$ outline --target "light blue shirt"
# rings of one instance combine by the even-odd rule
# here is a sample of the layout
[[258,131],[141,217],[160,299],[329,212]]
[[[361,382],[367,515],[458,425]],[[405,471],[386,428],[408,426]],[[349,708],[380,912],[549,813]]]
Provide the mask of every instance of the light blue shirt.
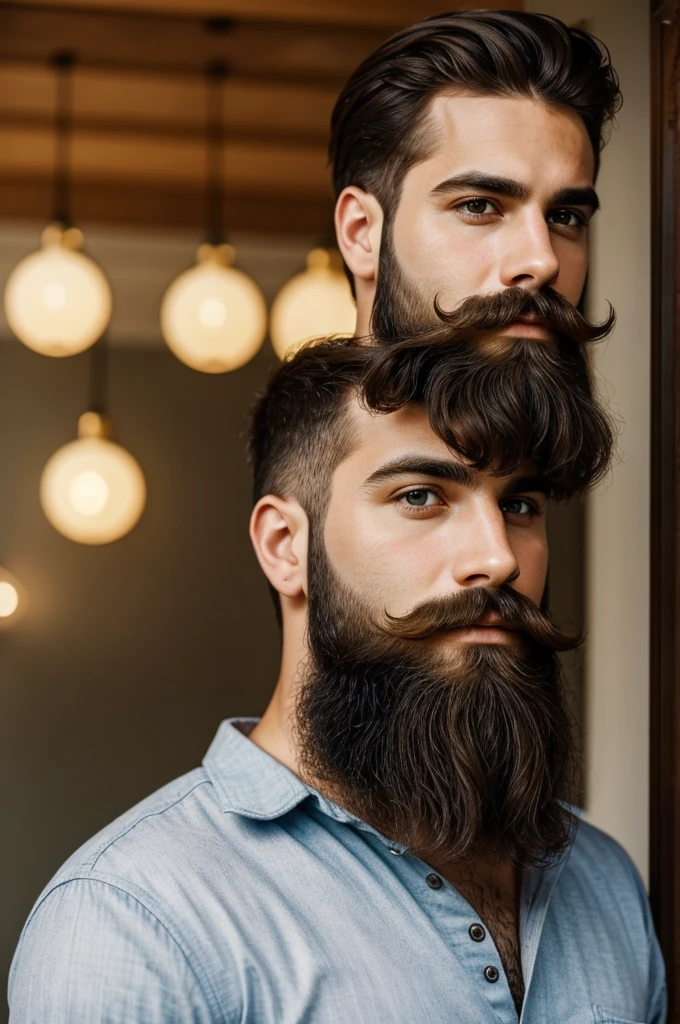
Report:
[[[487,929],[457,890],[421,861],[309,787],[246,737],[254,718],[224,721],[201,767],[158,791],[97,835],[72,856],[40,896],[22,933],[10,976],[11,1024],[353,1024],[517,1024],[517,1015],[497,949]],[[519,927],[526,993],[522,1024],[659,1024],[665,1020],[664,972],[643,886],[628,856],[613,839],[582,822],[571,849],[551,868],[524,872]]]

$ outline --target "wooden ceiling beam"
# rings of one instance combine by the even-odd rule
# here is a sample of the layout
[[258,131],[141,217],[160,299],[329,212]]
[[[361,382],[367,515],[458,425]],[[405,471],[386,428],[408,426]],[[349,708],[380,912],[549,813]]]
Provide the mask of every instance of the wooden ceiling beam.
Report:
[[[299,24],[366,27],[390,30],[418,21],[441,10],[441,5],[431,0],[371,0],[370,4],[362,0],[68,0],[67,5],[61,0],[40,0],[43,8],[63,9],[68,6],[76,10],[95,12],[149,13],[185,17],[220,17]],[[460,0],[452,7],[462,10],[478,8],[481,4],[464,0]],[[521,9],[521,0],[503,0],[504,9]]]
[[[140,131],[151,134],[201,135],[204,131],[206,99],[205,83],[199,78],[192,79],[167,73],[149,73],[126,69],[114,72],[98,68],[76,67],[73,74],[73,118],[77,129],[118,133]],[[332,108],[337,94],[335,89],[311,88],[229,78],[222,90],[226,134],[230,137],[326,144]],[[0,62],[0,122],[25,127],[48,126],[53,122],[55,101],[55,81],[53,71],[42,63],[30,62]]]
[[218,33],[201,17],[158,16],[154,14],[104,10],[98,14],[88,10],[51,9],[0,6],[0,61],[36,60],[46,62],[57,50],[72,50],[83,65],[104,67],[121,72],[126,67],[186,74],[202,74],[208,63],[220,60],[228,65],[230,76],[245,79],[340,88],[357,65],[386,38],[386,31],[323,26],[315,27],[245,21],[228,22]]
[[[118,181],[100,182],[80,181],[73,194],[73,211],[76,222],[86,228],[88,224],[155,227],[163,229],[188,228],[195,230],[197,244],[202,240],[204,231],[204,195],[200,189],[122,183]],[[272,234],[316,236],[321,243],[328,238],[332,224],[333,204],[331,199],[310,195],[282,196],[269,193],[255,195],[245,189],[241,191],[229,188],[225,196],[225,223],[228,231],[258,232]],[[50,183],[43,178],[33,179],[26,175],[16,176],[0,173],[0,219],[36,220],[47,224],[52,215],[52,193]]]
[[[202,188],[205,171],[205,146],[202,138],[181,138],[159,135],[100,132],[78,130],[74,133],[72,148],[72,179],[75,192],[82,182],[116,182],[162,188],[174,186]],[[229,139],[224,146],[224,186],[231,189],[247,188],[251,193],[276,194],[282,197],[302,194],[322,198],[331,195],[325,145],[264,140],[258,141]],[[25,127],[0,122],[0,176],[17,177],[24,175],[35,178],[49,176],[53,161],[54,141],[51,129],[41,126]]]

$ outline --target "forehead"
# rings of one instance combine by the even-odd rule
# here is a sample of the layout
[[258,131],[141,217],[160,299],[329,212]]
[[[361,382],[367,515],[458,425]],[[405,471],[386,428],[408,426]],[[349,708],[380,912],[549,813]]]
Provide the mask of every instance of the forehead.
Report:
[[523,97],[443,93],[434,98],[429,109],[429,121],[434,132],[435,144],[427,159],[411,168],[406,177],[414,177],[429,188],[463,170],[475,170],[519,180],[538,193],[550,193],[566,186],[592,185],[594,173],[594,154],[584,123],[576,112]]
[[360,486],[377,470],[388,463],[407,455],[415,455],[463,463],[462,459],[454,453],[432,429],[424,406],[414,403],[405,406],[395,412],[386,414],[370,412],[360,406],[358,400],[352,399],[346,412],[353,427],[354,441],[350,454],[338,464],[334,473],[334,484],[341,482],[343,486]]

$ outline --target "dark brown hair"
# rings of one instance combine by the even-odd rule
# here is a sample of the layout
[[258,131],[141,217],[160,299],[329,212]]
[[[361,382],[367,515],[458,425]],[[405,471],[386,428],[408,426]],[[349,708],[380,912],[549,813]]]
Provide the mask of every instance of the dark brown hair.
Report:
[[254,408],[248,443],[254,502],[267,493],[296,497],[309,516],[318,520],[324,514],[331,477],[339,462],[351,452],[355,438],[347,410],[349,399],[354,395],[370,410],[379,413],[393,412],[411,402],[424,403],[432,428],[451,449],[475,468],[509,475],[525,462],[534,461],[556,498],[566,498],[584,490],[600,479],[610,463],[614,439],[609,418],[592,392],[580,343],[562,338],[555,345],[514,338],[499,351],[490,353],[477,337],[443,324],[420,338],[396,343],[390,347],[368,345],[360,339],[329,340],[304,347],[275,371],[267,389]]
[[356,69],[338,98],[332,116],[329,152],[335,193],[352,184],[376,195],[388,220],[398,204],[403,178],[410,167],[428,155],[434,141],[426,109],[435,95],[450,89],[466,89],[482,95],[519,95],[572,110],[582,118],[593,147],[597,171],[606,126],[622,104],[618,83],[606,46],[582,29],[570,28],[551,16],[517,11],[477,10],[434,15],[388,39]]

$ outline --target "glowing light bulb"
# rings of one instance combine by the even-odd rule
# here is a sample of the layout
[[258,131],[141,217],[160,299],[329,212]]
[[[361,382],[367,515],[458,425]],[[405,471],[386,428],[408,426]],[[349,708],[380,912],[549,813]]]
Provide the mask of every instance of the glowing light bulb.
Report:
[[277,355],[282,359],[305,341],[335,335],[352,335],[356,327],[356,310],[347,279],[331,253],[324,249],[314,249],[308,255],[306,269],[289,280],[278,293],[272,305],[270,319],[270,337]]
[[208,298],[201,303],[198,310],[198,316],[202,325],[209,328],[213,328],[221,326],[225,322],[227,315],[227,311],[223,302],[217,298]]
[[0,566],[0,631],[16,624],[21,618],[26,609],[26,597],[24,589],[17,579],[4,567]]
[[21,259],[8,277],[4,298],[5,312],[10,328],[26,346],[41,354],[59,357],[75,354],[88,348],[101,337],[111,317],[112,301],[109,284],[101,269],[87,256],[79,250],[83,243],[83,235],[78,229],[52,224],[43,231],[41,249]]
[[17,610],[19,603],[19,596],[16,587],[8,581],[4,580],[0,580],[0,618],[6,619],[13,615]]
[[55,310],[62,308],[67,302],[67,295],[66,290],[62,283],[55,281],[51,281],[46,284],[42,290],[41,297],[43,303],[48,309]]
[[198,250],[197,264],[177,277],[169,286],[163,298],[160,314],[161,329],[166,342],[175,355],[188,366],[205,373],[220,373],[237,369],[249,361],[260,348],[266,334],[267,312],[263,295],[253,280],[241,271],[230,265],[235,255],[233,247],[225,245],[213,246],[205,245]]
[[146,487],[144,477],[139,465],[130,453],[107,438],[109,423],[96,413],[89,412],[80,417],[78,439],[60,448],[48,461],[41,477],[40,498],[44,512],[54,527],[67,537],[80,543],[93,544],[109,543],[125,535],[135,526],[141,515],[146,501]]
[[99,514],[104,508],[109,498],[110,493],[109,488],[104,478],[98,473],[91,470],[85,470],[72,480],[68,489],[68,498],[73,510],[84,516],[94,516]]

